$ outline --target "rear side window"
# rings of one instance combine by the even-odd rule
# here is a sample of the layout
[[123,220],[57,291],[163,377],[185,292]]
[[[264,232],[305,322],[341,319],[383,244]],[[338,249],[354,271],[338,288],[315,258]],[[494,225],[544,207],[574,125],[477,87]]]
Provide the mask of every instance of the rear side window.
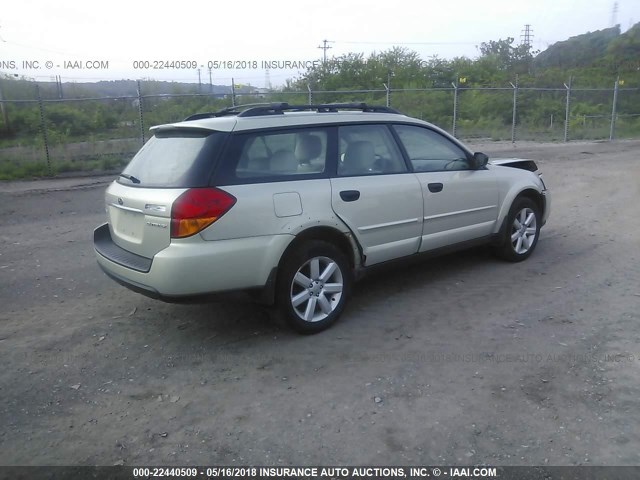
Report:
[[407,170],[406,166],[394,139],[386,125],[364,125],[343,126],[339,127],[339,151],[338,176],[346,176],[401,173]]
[[224,166],[221,176],[234,183],[240,181],[279,181],[286,177],[299,177],[303,175],[320,175],[325,172],[326,166],[328,135],[326,130],[321,128],[297,129],[237,134],[233,136],[225,158],[229,163]]
[[176,129],[157,132],[142,148],[134,157],[124,170],[118,181],[129,186],[146,187],[187,188],[207,186],[210,174],[217,156],[224,140],[228,134],[206,130],[196,130]]

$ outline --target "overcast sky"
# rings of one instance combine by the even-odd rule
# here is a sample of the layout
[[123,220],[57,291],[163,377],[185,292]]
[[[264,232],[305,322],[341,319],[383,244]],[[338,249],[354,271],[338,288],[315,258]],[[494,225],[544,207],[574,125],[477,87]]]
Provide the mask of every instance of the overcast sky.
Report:
[[[197,70],[135,70],[133,61],[180,60],[195,61],[202,69],[202,82],[209,83],[208,61],[258,62],[258,69],[212,70],[214,84],[229,84],[232,75],[237,83],[265,86],[265,71],[261,68],[263,60],[313,61],[322,58],[322,50],[318,48],[324,38],[330,41],[329,57],[352,52],[367,53],[389,49],[396,44],[417,51],[424,60],[436,54],[441,58],[460,56],[477,57],[477,45],[484,41],[513,37],[519,41],[526,23],[531,25],[534,49],[543,50],[551,44],[575,35],[612,26],[614,4],[618,4],[615,22],[625,31],[634,23],[640,21],[640,0],[561,0],[425,1],[419,2],[352,0],[313,2],[286,0],[258,1],[219,1],[153,2],[112,0],[98,3],[85,0],[50,2],[42,0],[5,0],[0,13],[0,72],[23,75],[45,81],[58,74],[65,81],[87,81],[149,78],[192,82],[198,79]],[[296,75],[296,71],[271,69],[269,73],[271,83],[275,86]],[[108,61],[108,68],[91,70],[85,68],[87,60]],[[65,62],[83,62],[83,68],[63,68]],[[23,69],[23,61],[37,61],[39,68]]]

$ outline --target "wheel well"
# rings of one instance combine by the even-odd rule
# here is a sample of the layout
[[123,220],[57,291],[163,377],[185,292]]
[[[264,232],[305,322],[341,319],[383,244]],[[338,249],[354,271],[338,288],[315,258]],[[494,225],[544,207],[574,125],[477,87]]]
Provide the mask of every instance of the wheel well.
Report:
[[332,244],[342,251],[348,260],[352,269],[355,265],[354,253],[350,242],[346,236],[342,232],[330,227],[314,227],[304,231],[297,235],[295,239],[291,242],[281,257],[280,264],[289,253],[303,243],[309,240],[321,240]]
[[531,199],[538,207],[540,213],[542,216],[544,207],[542,196],[539,192],[534,189],[526,189],[518,194],[517,198],[523,197]]
[[285,250],[280,259],[277,267],[273,268],[265,285],[259,292],[257,297],[259,302],[269,305],[273,305],[275,301],[276,289],[284,259],[295,249],[304,242],[311,240],[321,240],[332,244],[345,254],[351,268],[355,267],[354,251],[349,240],[346,235],[336,229],[329,227],[313,227],[298,234]]
[[[538,207],[541,215],[542,215],[544,206],[542,196],[539,192],[534,189],[526,189],[521,192],[515,197],[513,201],[509,207],[510,210],[513,204],[517,199],[522,198],[527,198],[533,201]],[[508,220],[508,212],[504,218],[493,243],[500,246],[503,242],[505,233],[508,226],[507,222]]]

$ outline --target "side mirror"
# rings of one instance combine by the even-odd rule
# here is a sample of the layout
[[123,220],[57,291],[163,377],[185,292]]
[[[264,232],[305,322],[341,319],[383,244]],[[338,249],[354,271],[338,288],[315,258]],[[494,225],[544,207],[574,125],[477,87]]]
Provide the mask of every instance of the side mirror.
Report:
[[474,161],[476,170],[477,169],[479,169],[483,168],[487,165],[489,158],[487,155],[481,152],[475,152],[473,156]]

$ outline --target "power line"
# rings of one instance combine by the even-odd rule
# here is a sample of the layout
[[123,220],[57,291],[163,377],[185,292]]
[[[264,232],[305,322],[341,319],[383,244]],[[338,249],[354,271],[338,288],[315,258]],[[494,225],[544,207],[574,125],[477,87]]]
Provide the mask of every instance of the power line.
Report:
[[378,45],[440,45],[476,45],[480,43],[479,41],[473,42],[409,42],[404,42],[382,41],[338,41],[333,43],[348,44]]

